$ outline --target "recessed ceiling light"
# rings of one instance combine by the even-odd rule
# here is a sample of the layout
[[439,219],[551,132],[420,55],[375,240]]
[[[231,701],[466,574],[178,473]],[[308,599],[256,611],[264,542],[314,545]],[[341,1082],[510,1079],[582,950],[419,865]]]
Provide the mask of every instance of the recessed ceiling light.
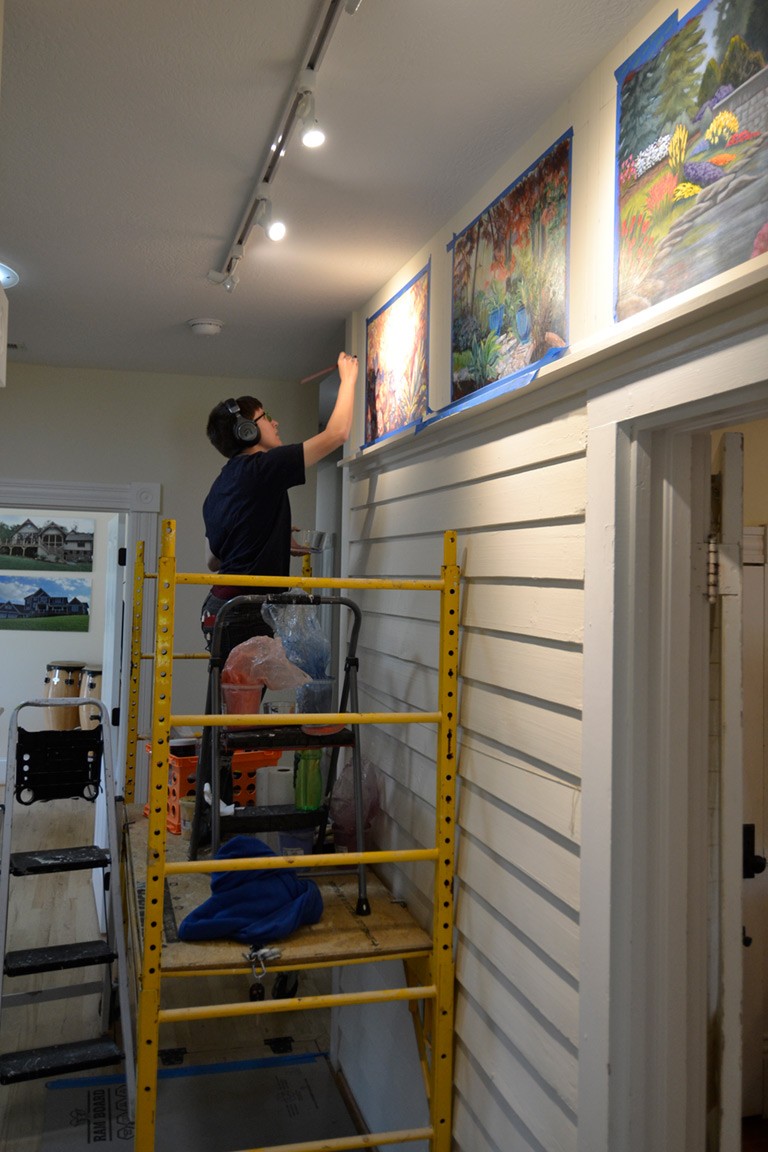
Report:
[[0,286],[4,289],[10,289],[19,283],[19,275],[10,267],[0,262]]

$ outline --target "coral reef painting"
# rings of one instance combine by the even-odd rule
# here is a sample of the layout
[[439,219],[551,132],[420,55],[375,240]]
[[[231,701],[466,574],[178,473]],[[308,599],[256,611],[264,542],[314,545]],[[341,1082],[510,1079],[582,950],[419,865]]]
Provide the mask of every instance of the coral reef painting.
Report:
[[616,72],[618,88],[617,119],[616,318],[620,320],[768,251],[768,5],[765,0],[702,0],[679,22],[676,13]]
[[458,400],[492,383],[503,380],[539,360],[555,348],[564,348],[567,340],[566,294],[572,131],[567,132],[453,241],[452,302],[452,400]]
[[366,346],[366,404],[365,445],[423,419],[428,409],[428,359],[430,268],[429,264],[367,321]]

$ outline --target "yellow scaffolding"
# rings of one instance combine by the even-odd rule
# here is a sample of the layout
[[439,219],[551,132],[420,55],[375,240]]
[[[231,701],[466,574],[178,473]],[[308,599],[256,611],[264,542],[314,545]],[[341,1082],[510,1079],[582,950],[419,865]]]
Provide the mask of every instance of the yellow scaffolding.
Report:
[[[144,929],[138,997],[137,1088],[135,1147],[143,1152],[155,1150],[155,1138],[160,1026],[174,1021],[217,1018],[381,1002],[408,1001],[416,1027],[419,1055],[424,1070],[430,1119],[428,1127],[274,1146],[271,1152],[314,1152],[373,1147],[401,1142],[428,1140],[430,1152],[450,1152],[454,1027],[454,897],[459,590],[455,531],[445,532],[441,577],[433,580],[229,576],[177,573],[175,521],[165,520],[162,527],[162,544],[157,574],[152,725],[147,837]],[[437,727],[436,770],[436,834],[433,848],[219,860],[169,861],[166,856],[166,821],[171,727],[217,725],[250,727],[313,724],[366,724],[370,723],[434,723]],[[161,1009],[161,992],[165,877],[172,874],[242,869],[336,867],[431,860],[435,867],[431,948],[403,954],[407,986],[385,990]],[[437,708],[433,712],[251,715],[180,715],[172,712],[175,597],[178,584],[210,584],[221,582],[257,591],[264,586],[303,589],[402,589],[432,591],[440,593],[438,684]],[[126,796],[131,798],[136,759],[138,682],[144,573],[143,550],[140,545],[135,568],[131,684],[131,722],[128,741]],[[334,965],[333,961],[290,963],[291,970]],[[216,975],[213,968],[196,974]],[[256,1148],[240,1152],[270,1152]]]

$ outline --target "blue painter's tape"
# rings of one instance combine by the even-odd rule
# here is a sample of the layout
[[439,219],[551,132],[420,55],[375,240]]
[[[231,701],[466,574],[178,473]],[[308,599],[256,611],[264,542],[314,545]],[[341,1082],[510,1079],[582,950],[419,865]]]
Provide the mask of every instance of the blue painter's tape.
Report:
[[532,382],[544,365],[562,357],[569,350],[566,346],[551,349],[534,364],[520,369],[516,372],[482,388],[445,406],[428,419],[421,421],[414,431],[418,433],[428,426],[446,417],[481,404],[493,398],[519,390]]
[[[654,57],[677,30],[679,26],[677,9],[616,69],[614,75],[620,89],[626,77],[631,73]],[[708,4],[709,0],[704,0]]]
[[[568,345],[551,349],[533,365],[523,368],[464,397],[452,402],[421,420],[405,427],[379,437],[374,443],[378,444],[394,436],[402,436],[411,428],[415,435],[446,417],[482,404],[493,398],[519,390],[532,382],[536,377],[543,366],[560,358],[568,351]],[[369,444],[360,447],[359,456],[374,445]]]
[[[297,1065],[313,1063],[328,1058],[329,1053],[310,1053],[306,1054],[286,1054],[278,1056],[202,1065],[192,1065],[158,1069],[158,1079],[168,1079],[266,1068],[289,1065]],[[46,1082],[46,1088],[52,1090],[70,1089],[72,1086],[91,1087],[107,1086],[126,1082],[123,1074],[111,1075],[84,1077],[70,1077]]]

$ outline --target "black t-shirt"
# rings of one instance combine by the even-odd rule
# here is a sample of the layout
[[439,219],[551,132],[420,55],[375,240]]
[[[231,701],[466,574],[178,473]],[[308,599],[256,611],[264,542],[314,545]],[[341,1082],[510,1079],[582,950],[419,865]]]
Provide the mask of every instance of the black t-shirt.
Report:
[[223,574],[288,575],[290,566],[291,514],[288,489],[305,483],[303,444],[290,444],[251,454],[241,454],[227,461],[205,499],[203,509],[206,536],[211,551],[219,560]]

